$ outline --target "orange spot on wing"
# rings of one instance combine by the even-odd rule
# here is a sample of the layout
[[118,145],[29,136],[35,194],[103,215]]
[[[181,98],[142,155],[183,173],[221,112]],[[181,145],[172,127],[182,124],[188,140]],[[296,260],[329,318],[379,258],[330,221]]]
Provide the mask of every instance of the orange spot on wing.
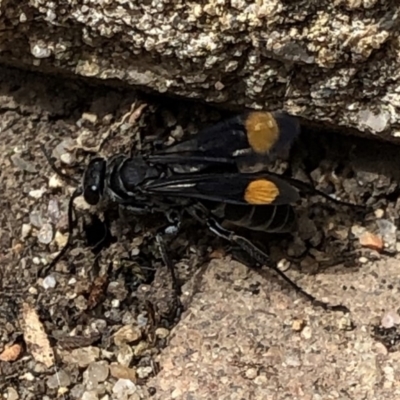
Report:
[[269,152],[279,138],[279,127],[273,115],[268,112],[258,112],[251,112],[248,116],[245,122],[245,126],[247,134],[248,141],[253,151],[261,154]]
[[250,182],[245,191],[244,197],[247,203],[255,205],[267,205],[273,203],[280,193],[278,188],[273,182],[264,179],[260,179]]

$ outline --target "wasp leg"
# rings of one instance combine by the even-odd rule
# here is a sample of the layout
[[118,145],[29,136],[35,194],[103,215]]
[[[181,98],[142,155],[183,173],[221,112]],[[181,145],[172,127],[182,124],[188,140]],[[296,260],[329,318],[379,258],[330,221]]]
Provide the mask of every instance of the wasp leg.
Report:
[[244,237],[237,235],[233,232],[222,227],[218,222],[211,218],[207,218],[207,225],[211,232],[237,245],[245,251],[255,260],[259,263],[265,265],[276,272],[282,279],[316,306],[322,307],[325,310],[336,311],[340,311],[345,313],[349,312],[348,308],[342,305],[333,305],[320,301],[300,287],[280,270],[275,263],[273,263],[269,256],[256,246]]
[[156,234],[156,241],[160,251],[161,257],[164,263],[167,267],[171,275],[173,288],[175,292],[178,300],[182,293],[182,291],[175,273],[175,267],[170,258],[166,250],[165,243],[160,233]]
[[74,200],[82,194],[82,188],[77,188],[70,197],[68,205],[68,234],[69,234],[67,242],[61,250],[57,255],[51,262],[51,263],[39,269],[38,274],[41,278],[47,275],[49,271],[53,269],[54,267],[65,254],[70,247],[72,243],[73,235],[73,231],[77,221],[73,219],[74,213],[74,209],[73,204]]

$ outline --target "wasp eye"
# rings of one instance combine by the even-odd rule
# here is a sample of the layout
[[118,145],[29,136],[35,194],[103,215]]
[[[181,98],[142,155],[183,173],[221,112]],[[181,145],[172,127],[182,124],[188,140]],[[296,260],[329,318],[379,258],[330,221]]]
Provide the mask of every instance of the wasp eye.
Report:
[[99,203],[100,200],[103,193],[106,165],[105,159],[99,158],[95,159],[91,160],[85,172],[83,179],[83,195],[86,202],[91,205],[95,205]]

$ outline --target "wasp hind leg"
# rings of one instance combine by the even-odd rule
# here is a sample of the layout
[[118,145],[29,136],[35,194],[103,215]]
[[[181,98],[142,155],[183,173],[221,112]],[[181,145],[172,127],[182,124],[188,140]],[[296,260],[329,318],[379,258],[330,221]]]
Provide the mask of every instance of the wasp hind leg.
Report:
[[175,271],[175,267],[166,249],[165,242],[161,234],[156,234],[156,242],[160,252],[161,257],[163,261],[163,262],[168,269],[170,273],[172,282],[173,289],[176,294],[178,300],[182,293],[181,287],[178,281]]
[[293,281],[283,272],[277,267],[276,263],[273,262],[268,255],[244,237],[238,235],[233,232],[222,227],[218,222],[211,218],[207,218],[207,225],[211,232],[237,245],[247,253],[257,262],[273,270],[287,283],[299,293],[303,295],[307,299],[314,305],[323,308],[324,310],[337,311],[347,313],[349,312],[348,308],[342,305],[331,305],[317,299],[312,295],[304,290]]

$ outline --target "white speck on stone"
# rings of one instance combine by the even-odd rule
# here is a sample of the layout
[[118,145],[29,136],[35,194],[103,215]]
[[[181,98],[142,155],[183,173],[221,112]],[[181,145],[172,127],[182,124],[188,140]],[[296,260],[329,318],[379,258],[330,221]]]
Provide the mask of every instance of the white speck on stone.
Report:
[[302,330],[301,335],[304,339],[309,340],[312,336],[312,331],[310,327],[308,326],[307,326]]
[[33,256],[32,262],[36,265],[40,265],[40,258],[36,256],[34,258]]
[[68,285],[75,285],[77,281],[75,277],[73,277],[68,281]]
[[51,289],[55,287],[56,285],[56,280],[51,274],[43,279],[42,285],[44,289]]
[[50,57],[52,52],[50,48],[43,42],[38,42],[31,46],[31,54],[35,57],[39,59],[47,58]]
[[150,376],[153,372],[153,371],[152,367],[148,366],[149,367],[141,367],[137,368],[137,375],[140,379],[144,379]]
[[382,209],[378,209],[374,211],[374,214],[377,219],[382,219],[384,215],[384,210]]
[[28,372],[23,375],[19,377],[21,378],[19,379],[24,379],[28,381],[34,381],[36,379],[34,375],[32,373]]
[[111,302],[111,306],[114,308],[119,308],[120,304],[120,300],[116,299],[113,299]]
[[55,235],[54,239],[59,249],[60,249],[65,246],[68,240],[68,235],[66,234],[62,234],[61,232],[57,231]]
[[33,295],[36,295],[38,292],[37,288],[36,288],[32,286],[30,288],[29,286],[28,292]]
[[42,198],[43,195],[46,191],[46,189],[43,188],[39,189],[32,190],[29,192],[29,196],[33,198],[38,199]]
[[22,224],[21,233],[21,239],[26,239],[30,234],[32,230],[32,226],[29,224]]
[[64,153],[60,155],[60,161],[65,164],[70,165],[74,162],[74,158],[71,153]]
[[81,119],[87,121],[91,123],[94,124],[97,122],[98,118],[96,114],[92,113],[83,113]]
[[246,370],[245,374],[246,378],[251,379],[251,380],[256,378],[258,374],[258,372],[256,368],[250,368]]
[[54,22],[56,19],[56,15],[54,11],[50,9],[48,9],[46,13],[47,20],[50,22]]
[[48,182],[49,187],[55,189],[57,188],[61,188],[65,185],[63,185],[63,181],[61,179],[57,174],[53,174],[50,178]]
[[171,398],[173,399],[177,399],[181,397],[182,395],[182,390],[179,388],[175,388],[171,394]]

